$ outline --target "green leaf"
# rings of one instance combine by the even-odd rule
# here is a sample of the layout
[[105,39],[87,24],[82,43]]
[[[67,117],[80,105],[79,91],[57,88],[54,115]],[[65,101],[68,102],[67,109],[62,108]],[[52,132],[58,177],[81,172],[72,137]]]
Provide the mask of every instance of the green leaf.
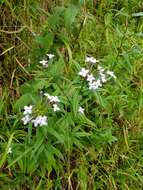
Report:
[[77,15],[79,11],[78,7],[74,5],[70,4],[72,5],[68,5],[70,6],[65,10],[65,14],[64,18],[65,20],[65,26],[67,30],[70,30],[73,23],[74,22]]
[[87,171],[86,167],[82,166],[81,165],[78,171],[78,178],[80,182],[80,188],[83,190],[87,190],[87,183],[88,179],[87,175]]
[[0,163],[0,168],[1,168],[6,159],[8,152],[9,149],[12,142],[12,138],[13,140],[14,133],[12,133],[7,144],[4,154],[2,156]]
[[0,4],[6,3],[5,2],[6,0],[0,0]]
[[89,127],[94,128],[96,128],[96,123],[95,123],[86,117],[85,115],[81,114],[80,114],[79,118],[80,122],[81,122],[85,124]]
[[31,104],[31,94],[29,93],[22,95],[16,102],[14,105],[14,111],[18,111],[18,110],[23,108],[24,106],[29,104],[30,102]]
[[24,94],[31,92],[37,92],[37,91],[42,89],[49,84],[49,80],[48,79],[46,80],[42,78],[38,78],[40,79],[34,79],[29,82],[27,82],[21,86],[21,93]]
[[143,12],[139,12],[137,13],[133,13],[132,16],[138,17],[143,16]]
[[39,35],[36,39],[36,42],[40,47],[44,49],[45,52],[47,52],[53,43],[54,36],[53,33],[46,33],[46,35],[40,36]]
[[85,148],[84,145],[85,144],[82,144],[80,140],[76,138],[73,138],[73,142],[76,147],[82,150]]
[[33,92],[34,89],[33,88],[32,81],[28,82],[27,82],[23,84],[20,88],[20,92],[23,94],[28,94],[29,92]]
[[63,7],[56,7],[54,10],[54,14],[50,15],[48,19],[48,27],[54,29],[57,27],[59,27],[61,24],[61,17],[63,13],[65,8]]
[[17,162],[21,159],[27,154],[31,151],[32,151],[33,146],[32,148],[31,146],[31,148],[29,148],[21,154],[19,155],[21,156],[19,156],[7,166],[8,168],[15,164]]
[[34,92],[38,92],[36,91],[43,89],[45,85],[45,81],[46,83],[45,79],[39,79],[41,80],[36,80],[34,85],[33,83],[33,86]]
[[48,133],[49,133],[55,137],[59,142],[63,144],[64,142],[62,135],[60,135],[57,131],[50,127],[48,129]]
[[79,105],[79,96],[78,92],[76,92],[73,97],[72,103],[73,111],[74,115],[76,116],[78,111]]
[[39,99],[39,95],[38,97],[37,95],[33,93],[32,95],[32,93],[28,93],[23,95],[15,102],[17,103],[15,103],[13,108],[14,110],[15,111],[19,111],[20,110],[26,105],[34,103],[37,103]]
[[87,137],[91,136],[91,134],[86,132],[78,132],[74,133],[74,136],[79,137],[77,138],[83,137]]
[[101,106],[104,108],[106,108],[105,100],[104,99],[101,95],[100,93],[96,92],[94,92],[94,94],[96,98],[96,102]]
[[56,62],[50,65],[49,68],[48,72],[50,75],[50,77],[54,77],[57,78],[58,76],[58,78],[62,75],[64,71],[64,67],[65,63],[63,59],[62,58],[60,59]]

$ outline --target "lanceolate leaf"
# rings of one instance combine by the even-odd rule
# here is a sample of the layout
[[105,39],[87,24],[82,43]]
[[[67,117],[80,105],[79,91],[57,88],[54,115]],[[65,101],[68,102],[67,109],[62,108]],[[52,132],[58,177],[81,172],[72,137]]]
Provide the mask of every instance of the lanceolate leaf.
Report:
[[65,11],[65,18],[64,16],[65,22],[65,26],[67,30],[70,30],[72,25],[75,20],[75,18],[77,15],[79,10],[77,6],[71,4]]
[[23,108],[23,107],[31,102],[31,95],[32,94],[28,93],[23,95],[19,98],[21,99],[18,99],[14,105],[14,111],[18,111],[18,110]]
[[143,12],[139,12],[137,13],[133,13],[132,16],[137,17],[143,16]]

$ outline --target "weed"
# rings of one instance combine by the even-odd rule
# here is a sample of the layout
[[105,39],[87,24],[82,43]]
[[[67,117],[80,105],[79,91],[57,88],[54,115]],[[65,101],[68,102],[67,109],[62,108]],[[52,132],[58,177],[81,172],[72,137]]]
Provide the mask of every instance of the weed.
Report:
[[142,2],[137,0],[127,1],[92,1],[88,0],[70,1],[15,1],[0,0],[1,20],[0,37],[1,41],[0,50],[0,93],[1,97],[0,108],[0,189],[39,189],[98,190],[106,189],[111,190],[139,190],[143,189],[142,166],[142,115],[143,109],[142,60]]

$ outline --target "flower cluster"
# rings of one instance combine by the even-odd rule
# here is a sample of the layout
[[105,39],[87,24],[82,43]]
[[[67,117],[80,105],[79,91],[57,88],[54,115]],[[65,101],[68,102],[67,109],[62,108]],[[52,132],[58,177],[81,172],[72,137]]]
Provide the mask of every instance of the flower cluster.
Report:
[[47,54],[48,59],[44,59],[39,62],[43,67],[47,68],[48,66],[48,61],[52,59],[54,59],[52,58],[56,55],[52,54]]
[[24,106],[24,110],[23,115],[24,115],[22,119],[24,125],[26,125],[31,122],[34,124],[34,127],[47,125],[48,124],[47,121],[47,116],[42,116],[40,115],[35,117],[32,113],[33,109],[33,106],[31,105],[29,106]]
[[95,58],[91,56],[89,57],[90,56],[86,56],[85,62],[91,63],[92,64],[96,64],[96,63],[100,61]]
[[[83,68],[78,72],[78,75],[82,77],[87,83],[89,91],[90,90],[95,90],[101,87],[106,82],[111,78],[117,79],[113,71],[107,70],[106,70],[102,67],[99,64],[97,67],[97,72],[96,70],[97,75],[96,77],[91,73],[89,69]],[[48,123],[47,119],[48,120],[47,116],[43,115],[36,115],[32,105],[28,105],[30,106],[24,106],[23,116],[22,120],[24,125],[26,125],[31,122],[34,126],[34,127],[43,126],[47,125]],[[58,96],[54,96],[47,93],[40,92],[48,99],[48,101],[54,112],[60,111],[60,107],[59,106],[60,100]],[[48,59],[44,59],[41,61],[40,62],[45,68],[48,67],[48,61],[52,59],[53,59],[54,55],[52,54],[47,54]],[[87,56],[85,60],[85,62],[95,64],[99,62],[96,58]],[[78,113],[83,114],[84,114],[85,109],[83,107],[79,106],[78,111]]]
[[48,125],[47,124],[47,116],[40,116],[42,115],[38,116],[34,119],[32,120],[32,124],[33,123],[35,127],[40,126]]
[[[110,77],[114,78],[115,80],[116,78],[116,77],[114,73],[114,72],[107,70],[106,72],[105,69],[100,66],[98,66],[98,78],[95,78],[92,73],[89,73],[91,72],[87,69],[83,68],[82,67],[78,74],[79,75],[88,82],[88,86],[89,90],[95,90],[99,88],[100,87],[102,87],[103,83],[105,83],[109,78]],[[89,61],[93,63],[99,62],[94,58],[92,57],[86,57],[86,61]]]
[[60,111],[60,109],[57,103],[61,102],[60,101],[58,97],[56,96],[52,96],[47,93],[44,93],[44,97],[45,95],[48,99],[53,108],[54,112],[59,111]]
[[24,106],[24,112],[23,113],[24,117],[22,119],[24,125],[26,125],[31,121],[32,117],[32,110],[33,106],[31,105],[29,106]]

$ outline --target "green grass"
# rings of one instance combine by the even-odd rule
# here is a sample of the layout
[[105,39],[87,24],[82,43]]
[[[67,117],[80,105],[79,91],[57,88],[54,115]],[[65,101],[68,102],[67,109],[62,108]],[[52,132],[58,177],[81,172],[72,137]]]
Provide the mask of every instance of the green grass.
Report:
[[[143,41],[143,4],[141,0],[95,1],[89,0],[69,1],[64,0],[60,1],[44,0],[40,1],[28,0],[13,1],[1,0],[0,6],[0,98],[0,189],[5,190],[44,190],[143,190],[143,123],[142,119],[143,109],[143,59],[142,55]],[[115,80],[112,78],[108,81],[99,89],[92,91],[89,90],[87,84],[78,74],[82,66],[88,69],[96,76],[98,76],[97,64],[108,70],[114,71],[117,78]],[[33,115],[46,115],[48,118],[48,126],[36,127],[30,121],[28,125],[23,125],[22,119],[24,105],[33,105]],[[58,96],[60,100],[59,106],[61,111],[53,113],[52,106],[43,94],[47,92],[51,95]],[[46,53],[52,53],[56,56],[49,63],[48,68],[43,68],[38,62],[46,57]],[[85,56],[92,56],[98,59],[99,63],[93,65],[85,62]],[[84,115],[78,112],[79,105],[85,108]]]

